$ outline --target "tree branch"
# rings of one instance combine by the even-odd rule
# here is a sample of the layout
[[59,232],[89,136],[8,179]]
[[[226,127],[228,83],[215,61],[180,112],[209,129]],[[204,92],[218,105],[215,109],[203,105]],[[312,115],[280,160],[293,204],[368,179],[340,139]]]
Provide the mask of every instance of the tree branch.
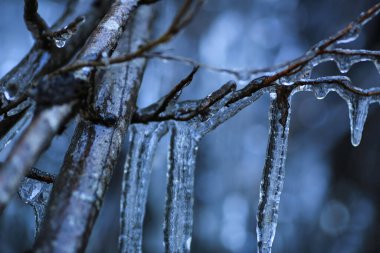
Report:
[[35,179],[36,180],[50,184],[50,183],[54,183],[56,176],[52,174],[42,171],[36,168],[32,167],[28,172],[26,175],[27,178]]
[[[111,67],[106,70],[98,71],[95,78],[96,82],[92,108],[100,118],[106,115],[113,115],[117,120],[114,126],[108,127],[88,121],[83,115],[76,129],[59,176],[55,184],[47,213],[46,219],[35,245],[34,250],[38,252],[83,252],[85,248],[93,226],[101,206],[103,198],[112,174],[131,117],[135,109],[137,96],[145,66],[145,60],[141,59],[125,64]],[[131,22],[116,49],[117,52],[134,51],[139,45],[139,41],[149,39],[151,14],[151,10],[147,7],[140,7],[135,19]]]
[[46,33],[49,29],[46,23],[42,17],[38,14],[38,0],[25,0],[24,3],[24,19],[28,30],[29,30],[36,41],[41,47],[46,47],[47,45],[48,39],[47,41]]
[[197,0],[192,9],[192,4],[193,0],[185,0],[182,6],[176,15],[168,29],[160,37],[145,44],[140,46],[137,50],[128,54],[117,57],[109,58],[105,60],[94,59],[85,61],[79,61],[61,68],[57,70],[55,74],[60,74],[77,70],[84,67],[94,67],[107,66],[112,64],[116,64],[133,60],[134,59],[144,57],[144,53],[145,53],[160,45],[169,41],[183,28],[190,23],[195,14],[203,3],[203,0]]
[[[82,16],[86,16],[86,23],[81,26],[81,28],[64,48],[58,48],[48,51],[42,48],[36,43],[22,61],[0,80],[0,87],[5,91],[11,91],[12,100],[8,99],[2,91],[0,94],[0,99],[1,113],[5,113],[11,110],[24,101],[29,97],[28,89],[29,89],[33,80],[37,80],[42,76],[61,66],[66,63],[82,46],[100,19],[109,7],[111,0],[98,1],[98,0],[83,1],[75,0],[70,0],[67,5],[65,12],[52,28],[57,29],[64,24],[66,24],[75,17]],[[11,122],[7,122],[8,133],[3,135],[6,138],[1,140],[2,143],[7,143],[19,129],[22,124],[30,119],[31,111],[21,117],[16,118]],[[0,122],[0,128],[5,129],[2,122]]]
[[[21,180],[28,169],[33,166],[35,162],[50,143],[52,139],[74,114],[74,109],[78,101],[68,101],[66,104],[53,106],[54,107],[39,110],[31,123],[14,146],[5,163],[0,169],[0,213],[2,211],[12,195],[14,194]],[[118,0],[112,6],[108,13],[103,19],[87,41],[85,46],[78,55],[78,59],[98,58],[102,52],[111,52],[116,45],[131,14],[137,4],[137,0],[124,1]],[[77,82],[84,82],[78,78]],[[89,79],[89,74],[84,77]]]
[[[60,106],[53,106],[50,110],[44,111],[36,115],[32,122],[12,149],[5,161],[0,170],[0,212],[2,212],[11,197],[16,191],[22,179],[29,169],[32,167],[39,156],[49,145],[52,138],[67,121],[71,113],[70,109],[71,105],[66,105]],[[63,115],[59,118],[55,117],[57,115]]]

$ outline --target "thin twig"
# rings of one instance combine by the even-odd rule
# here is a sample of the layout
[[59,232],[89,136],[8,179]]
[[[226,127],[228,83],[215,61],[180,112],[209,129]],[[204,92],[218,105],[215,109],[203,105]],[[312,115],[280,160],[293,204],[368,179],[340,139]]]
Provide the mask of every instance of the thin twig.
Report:
[[147,5],[159,2],[161,0],[140,0],[139,3],[140,4]]
[[27,178],[35,179],[36,180],[50,184],[50,183],[54,183],[56,176],[52,174],[45,172],[33,167],[33,168],[30,169],[26,175]]
[[38,13],[38,0],[25,0],[24,3],[24,18],[27,28],[31,33],[37,43],[44,47],[45,47],[48,41],[47,36],[46,38],[46,33],[49,29],[46,22],[44,20]]
[[[188,101],[180,102],[172,107],[179,108],[174,111],[165,112],[164,110],[161,114],[153,113],[144,113],[149,110],[144,109],[140,110],[140,113],[136,112],[133,118],[133,123],[143,123],[173,120],[183,121],[187,121],[197,116],[202,116],[204,121],[208,110],[216,103],[225,97],[232,92],[236,91],[236,85],[233,81],[229,81],[221,87],[204,98],[200,100],[196,101]],[[194,106],[189,108],[189,107],[185,105],[193,104]],[[149,108],[155,105],[151,105],[146,108]],[[170,109],[169,107],[165,109]]]
[[55,45],[59,48],[61,48],[65,46],[67,40],[68,40],[75,34],[76,34],[80,26],[85,22],[85,18],[84,16],[80,16],[63,28],[59,30],[53,32],[49,32],[47,33],[47,37],[52,41],[54,41]]
[[170,103],[176,101],[181,94],[184,88],[189,85],[192,81],[195,74],[198,70],[200,68],[196,65],[188,76],[187,76],[183,79],[167,94],[159,105],[155,113],[153,114],[158,115],[166,109],[169,104]]
[[[289,62],[287,66],[274,74],[267,77],[263,79],[262,85],[266,87],[274,83],[281,78],[290,74],[295,74],[293,73],[300,69],[304,66],[310,61],[316,57],[324,53],[326,49],[332,45],[337,43],[343,38],[353,33],[357,33],[358,26],[362,26],[366,24],[369,20],[378,14],[380,10],[380,3],[378,3],[365,12],[361,13],[357,19],[338,32],[334,35],[327,39],[320,42],[313,47],[302,56],[298,58],[293,61]],[[231,98],[230,104],[235,102],[245,97],[249,97],[253,92],[251,88],[245,87],[241,91]]]
[[95,67],[106,66],[119,63],[130,61],[134,59],[143,57],[143,54],[151,50],[159,45],[163,44],[169,41],[176,35],[191,21],[195,14],[199,9],[203,2],[203,0],[196,0],[195,8],[191,8],[192,0],[185,0],[182,6],[173,20],[173,21],[167,30],[160,37],[145,44],[140,46],[137,50],[129,54],[124,55],[117,57],[110,58],[105,60],[101,59],[100,61],[99,59],[88,61],[78,61],[74,63],[61,68],[53,74],[61,74],[66,72],[70,72],[85,67]]

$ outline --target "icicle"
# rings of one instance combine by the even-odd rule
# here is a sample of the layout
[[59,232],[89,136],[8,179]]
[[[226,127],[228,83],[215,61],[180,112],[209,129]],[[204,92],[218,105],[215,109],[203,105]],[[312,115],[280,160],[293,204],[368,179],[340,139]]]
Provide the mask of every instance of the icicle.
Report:
[[[333,59],[336,63],[341,73],[347,73],[354,64],[365,61],[373,61],[374,59],[370,57],[360,56],[358,55],[332,55]],[[347,54],[351,51],[347,50],[339,50],[343,53],[345,51],[347,51]]]
[[352,145],[356,147],[360,144],[362,133],[367,116],[370,99],[366,97],[360,97],[355,95],[351,95],[349,100],[348,98],[347,101],[349,109],[350,124],[351,136],[351,141]]
[[314,89],[314,93],[316,97],[316,98],[320,100],[325,98],[327,95],[329,91],[329,89],[323,85],[317,85],[313,87]]
[[199,139],[197,134],[190,126],[185,123],[178,122],[174,122],[171,135],[170,148],[168,158],[167,189],[164,228],[164,239],[165,251],[168,253],[177,253],[190,252],[190,247],[192,235],[193,215],[193,190],[194,172]]
[[151,172],[152,161],[156,150],[157,144],[162,136],[166,133],[166,126],[163,124],[154,123],[146,125],[141,124],[131,125],[129,131],[129,149],[124,169],[121,202],[121,231],[119,241],[120,252],[131,253],[135,253],[142,252],[142,247],[143,223]]
[[380,74],[380,61],[374,61],[375,66],[379,74]]
[[335,57],[335,62],[336,62],[340,72],[343,73],[347,73],[350,69],[351,67],[351,63],[350,58],[346,57],[337,57],[336,59]]
[[287,87],[279,87],[276,93],[271,93],[271,106],[269,114],[270,125],[269,128],[269,135],[266,158],[260,189],[260,197],[257,216],[257,231],[258,253],[270,253],[275,234],[277,225],[280,196],[282,191],[285,172],[285,163],[288,139],[290,112],[290,91],[285,88]]
[[52,187],[52,184],[45,183],[34,179],[25,178],[22,183],[19,189],[18,193],[21,199],[26,203],[32,206],[34,210],[36,223],[35,236],[37,235],[41,226],[42,222],[44,218],[45,211],[45,207],[48,201]]

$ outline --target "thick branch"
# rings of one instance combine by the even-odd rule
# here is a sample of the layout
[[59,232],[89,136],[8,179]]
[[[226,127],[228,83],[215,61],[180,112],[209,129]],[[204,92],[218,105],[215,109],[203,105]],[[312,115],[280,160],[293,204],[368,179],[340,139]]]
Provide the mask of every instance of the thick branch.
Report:
[[[130,120],[135,109],[137,96],[145,65],[145,60],[141,59],[125,64],[111,67],[97,74],[93,110],[101,117],[112,114],[117,120],[116,125],[111,127],[96,124],[82,118],[75,131],[74,137],[65,158],[61,172],[55,184],[47,214],[47,219],[36,242],[35,252],[83,252],[85,248],[93,226],[97,216],[114,167]],[[149,39],[149,21],[153,15],[148,7],[141,7],[134,21],[130,25],[122,38],[116,51],[122,52],[135,50],[139,46],[137,42]]]
[[[64,48],[47,51],[38,47],[37,43],[18,65],[14,68],[0,80],[0,86],[7,90],[9,86],[14,87],[15,91],[12,92],[16,101],[21,96],[23,96],[33,80],[37,79],[43,75],[67,63],[72,57],[82,46],[98,22],[100,18],[104,15],[108,8],[111,0],[106,0],[102,1],[94,0],[85,1],[71,0],[68,5],[67,9],[63,15],[53,27],[59,27],[70,22],[78,16],[86,16],[86,22],[82,25],[80,30],[76,33],[70,41]],[[3,107],[9,103],[9,100],[4,97],[4,94],[0,94],[2,104],[1,107]]]
[[[6,160],[5,164],[0,169],[0,213],[10,198],[15,192],[19,183],[29,168],[33,166],[35,162],[50,143],[52,139],[65,124],[69,118],[73,116],[74,108],[77,104],[75,101],[50,108],[40,110],[35,116],[32,122],[15,145]],[[86,45],[79,54],[79,59],[86,59],[100,56],[103,51],[110,52],[115,46],[123,31],[123,29],[136,5],[137,1],[133,0],[127,1],[120,0],[115,2],[108,13],[102,20],[96,29],[87,41]],[[49,115],[52,119],[47,120],[45,115]],[[48,129],[46,132],[40,130]],[[5,180],[8,176],[11,179]],[[83,80],[78,80],[78,82],[83,82]],[[53,121],[53,126],[50,125]]]
[[[69,61],[72,57],[82,46],[100,19],[109,7],[111,0],[98,1],[98,0],[81,1],[75,0],[70,0],[66,10],[62,16],[53,27],[54,30],[69,22],[79,16],[86,16],[86,23],[82,25],[80,30],[74,35],[64,48],[57,48],[47,51],[40,47],[37,42],[22,61],[0,80],[0,87],[7,91],[9,90],[13,100],[9,101],[3,93],[0,94],[1,113],[5,113],[12,109],[19,104],[27,99],[28,95],[26,91],[29,88],[32,81],[38,79],[43,75],[61,66]],[[2,136],[5,136],[0,143],[6,143],[12,138],[22,125],[30,119],[30,112],[14,119],[12,122],[7,122],[6,127],[4,125],[4,121],[0,122],[0,128],[9,130]]]

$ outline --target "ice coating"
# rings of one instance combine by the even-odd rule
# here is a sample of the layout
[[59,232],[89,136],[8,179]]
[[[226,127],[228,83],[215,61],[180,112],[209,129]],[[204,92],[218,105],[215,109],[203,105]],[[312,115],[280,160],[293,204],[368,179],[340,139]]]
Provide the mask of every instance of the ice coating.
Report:
[[258,253],[270,253],[275,235],[277,224],[280,199],[284,181],[285,173],[285,162],[287,149],[290,115],[290,96],[288,92],[283,89],[278,89],[277,93],[271,93],[271,102],[269,114],[269,136],[266,157],[260,189],[260,196],[257,215],[257,231]]
[[124,168],[121,201],[121,231],[119,241],[120,252],[131,253],[142,252],[143,223],[150,179],[152,163],[157,145],[162,135],[166,133],[166,127],[164,124],[152,123],[147,125],[139,124],[131,125],[129,129],[129,144],[128,153]]
[[352,23],[352,27],[347,34],[346,34],[337,41],[337,44],[342,44],[351,42],[357,39],[359,36],[362,29],[362,25],[358,23]]
[[196,160],[196,156],[198,147],[198,134],[194,132],[193,128],[186,123],[178,122],[174,122],[171,129],[171,137],[168,158],[167,186],[166,203],[164,227],[164,239],[165,251],[168,253],[175,253],[190,252],[190,247],[192,235],[193,215],[193,206],[194,198],[193,194],[194,178],[194,172]]
[[351,95],[349,100],[347,100],[348,105],[349,109],[350,127],[351,133],[351,142],[353,146],[357,147],[360,143],[365,122],[367,117],[369,104],[370,99],[366,97],[360,97],[353,95]]

